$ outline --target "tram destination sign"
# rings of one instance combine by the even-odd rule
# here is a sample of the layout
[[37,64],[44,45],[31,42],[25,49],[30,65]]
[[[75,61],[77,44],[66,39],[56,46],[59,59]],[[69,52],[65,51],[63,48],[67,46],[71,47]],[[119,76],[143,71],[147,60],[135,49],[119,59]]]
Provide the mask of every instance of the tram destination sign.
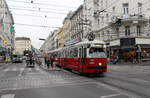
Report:
[[103,45],[101,44],[92,44],[91,47],[103,47]]

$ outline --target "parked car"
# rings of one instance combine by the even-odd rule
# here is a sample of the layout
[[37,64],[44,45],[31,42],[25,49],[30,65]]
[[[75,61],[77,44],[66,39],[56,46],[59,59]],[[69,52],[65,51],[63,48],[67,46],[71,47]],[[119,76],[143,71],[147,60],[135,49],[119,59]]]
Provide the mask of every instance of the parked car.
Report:
[[23,61],[23,60],[22,56],[14,55],[13,54],[12,61],[14,63],[22,63]]

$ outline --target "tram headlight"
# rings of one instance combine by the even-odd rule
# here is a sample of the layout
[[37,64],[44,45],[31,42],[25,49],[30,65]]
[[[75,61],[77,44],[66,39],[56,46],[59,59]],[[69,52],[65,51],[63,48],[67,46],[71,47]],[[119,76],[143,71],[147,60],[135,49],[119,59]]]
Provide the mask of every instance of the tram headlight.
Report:
[[102,66],[102,63],[98,63],[99,66]]

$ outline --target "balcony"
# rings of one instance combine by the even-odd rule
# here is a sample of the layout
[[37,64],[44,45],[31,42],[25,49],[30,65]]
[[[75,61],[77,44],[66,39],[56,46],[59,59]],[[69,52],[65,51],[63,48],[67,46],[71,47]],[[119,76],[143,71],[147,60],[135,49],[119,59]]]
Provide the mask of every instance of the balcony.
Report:
[[120,25],[119,26],[124,25],[129,25],[134,24],[132,25],[140,24],[140,25],[144,24],[148,22],[148,18],[147,20],[144,15],[131,15],[127,18],[124,18],[124,16],[118,17],[119,16],[114,16],[112,17],[110,22],[109,23],[110,26],[118,26],[118,25],[118,23],[122,24]]

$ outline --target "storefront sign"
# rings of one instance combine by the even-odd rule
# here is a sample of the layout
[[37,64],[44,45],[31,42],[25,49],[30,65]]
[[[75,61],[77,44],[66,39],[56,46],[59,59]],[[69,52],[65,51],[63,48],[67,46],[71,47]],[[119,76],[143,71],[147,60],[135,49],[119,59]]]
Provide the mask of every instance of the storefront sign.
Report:
[[65,45],[68,46],[66,45],[71,45],[81,42],[81,39],[79,38],[75,38],[77,39],[69,40],[65,41]]
[[120,46],[120,40],[113,40],[115,41],[111,41],[109,44],[109,46]]
[[121,46],[131,46],[135,45],[135,38],[122,38],[124,39],[120,39],[120,42]]
[[150,39],[146,38],[136,38],[136,44],[139,45],[139,44],[142,45],[142,44],[146,45],[150,45]]

